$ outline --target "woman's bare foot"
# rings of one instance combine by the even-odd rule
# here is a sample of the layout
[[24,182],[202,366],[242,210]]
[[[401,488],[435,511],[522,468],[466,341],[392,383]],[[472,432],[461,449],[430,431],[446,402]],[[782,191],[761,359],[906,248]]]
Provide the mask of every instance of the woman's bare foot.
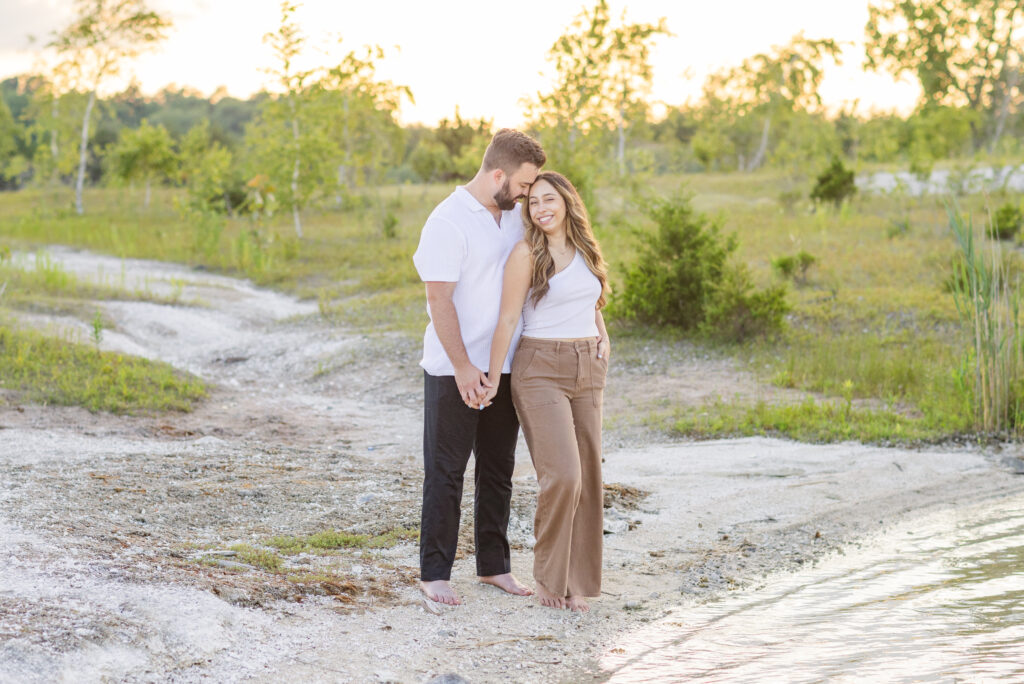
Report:
[[431,600],[440,603],[448,605],[460,605],[461,601],[447,580],[437,580],[428,582],[420,581],[420,587],[425,596]]
[[489,584],[497,587],[511,594],[523,596],[529,596],[534,593],[530,588],[522,584],[510,573],[500,574],[502,575],[488,576],[479,576],[478,580],[483,583]]
[[536,592],[539,603],[544,606],[559,609],[564,609],[566,606],[564,599],[551,593],[538,582]]
[[589,612],[590,609],[589,605],[583,597],[575,596],[569,596],[565,602],[568,609],[577,612]]

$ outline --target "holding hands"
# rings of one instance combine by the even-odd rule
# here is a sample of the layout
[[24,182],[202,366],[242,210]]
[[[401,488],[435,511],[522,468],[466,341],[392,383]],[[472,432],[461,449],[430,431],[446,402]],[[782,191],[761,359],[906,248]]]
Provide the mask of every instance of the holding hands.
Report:
[[488,398],[488,392],[491,388],[491,383],[486,373],[477,368],[471,364],[466,364],[455,368],[455,380],[462,399],[467,406],[478,410],[490,404],[490,398],[496,394],[497,388],[493,387],[493,391]]

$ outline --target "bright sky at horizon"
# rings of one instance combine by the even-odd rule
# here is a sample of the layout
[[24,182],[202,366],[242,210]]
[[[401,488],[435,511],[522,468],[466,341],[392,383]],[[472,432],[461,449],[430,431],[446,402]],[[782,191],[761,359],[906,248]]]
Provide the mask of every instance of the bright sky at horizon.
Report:
[[[380,77],[411,88],[416,102],[403,102],[400,120],[433,125],[459,108],[462,117],[492,119],[497,126],[517,126],[523,124],[523,100],[549,87],[552,70],[546,59],[548,49],[590,0],[526,0],[502,5],[474,0],[443,0],[431,3],[408,0],[307,0],[294,15],[310,41],[306,66],[336,64],[346,52],[367,45],[380,45],[387,52],[377,71]],[[753,0],[712,3],[689,0],[608,0],[615,18],[625,9],[627,22],[654,22],[664,16],[673,36],[658,39],[652,54],[654,77],[652,100],[674,106],[698,98],[706,75],[783,43],[801,30],[808,38],[831,38],[846,43],[844,65],[827,69],[820,93],[831,109],[856,100],[860,110],[911,110],[920,90],[909,78],[897,84],[889,75],[863,72],[863,31],[867,16],[867,0],[780,0],[772,4]],[[173,19],[174,29],[156,52],[141,56],[129,69],[149,95],[170,84],[190,87],[208,95],[223,85],[232,96],[246,97],[264,88],[270,79],[263,70],[273,65],[271,49],[261,38],[279,25],[279,0],[150,0],[151,7]],[[39,45],[73,18],[73,0],[0,0],[0,79],[32,71],[39,62]],[[122,90],[128,79],[120,79],[108,91]]]

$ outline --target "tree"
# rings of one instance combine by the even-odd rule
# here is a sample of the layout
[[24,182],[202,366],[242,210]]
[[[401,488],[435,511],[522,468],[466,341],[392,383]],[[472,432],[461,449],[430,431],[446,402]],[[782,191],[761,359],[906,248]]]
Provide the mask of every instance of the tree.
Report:
[[386,166],[399,164],[404,153],[404,132],[397,122],[395,117],[403,98],[413,99],[410,88],[377,79],[376,62],[385,56],[380,46],[367,46],[362,51],[350,51],[338,65],[328,70],[319,84],[319,94],[324,110],[335,112],[327,118],[329,124],[328,135],[343,153],[338,169],[338,190],[347,190],[354,186],[377,179]]
[[232,156],[229,150],[217,141],[211,139],[209,122],[203,120],[185,135],[180,144],[181,175],[188,193],[190,204],[197,209],[207,211],[219,206],[228,209],[223,197],[230,179]]
[[[840,46],[831,39],[811,40],[798,33],[786,46],[774,46],[770,52],[753,55],[739,66],[710,75],[704,86],[704,97],[709,111],[719,113],[711,119],[732,119],[736,132],[746,132],[732,142],[740,159],[738,165],[741,170],[752,171],[764,164],[769,147],[773,125],[783,117],[795,111],[809,111],[821,106],[821,99],[818,91],[823,75],[823,68],[826,58],[839,63]],[[757,148],[751,149],[755,139]]]
[[149,209],[151,197],[151,186],[153,181],[171,177],[177,166],[177,158],[173,149],[173,142],[168,132],[162,125],[152,126],[144,119],[138,129],[123,129],[120,139],[111,152],[111,167],[115,176],[126,181],[138,180],[143,182],[145,187],[144,207]]
[[281,192],[282,202],[291,209],[296,234],[302,238],[301,212],[314,190],[329,177],[325,170],[325,159],[336,156],[324,132],[322,112],[317,111],[314,82],[317,70],[296,71],[294,62],[301,54],[307,40],[292,17],[298,7],[286,1],[281,3],[281,19],[278,31],[264,35],[264,42],[270,43],[279,65],[269,72],[283,92],[279,97],[267,99],[263,104],[258,118],[247,131],[246,140],[253,147],[258,164],[272,180]]
[[23,159],[19,155],[18,142],[22,135],[21,127],[16,122],[4,98],[0,96],[0,182],[5,178],[18,176],[24,169]]
[[1008,118],[1019,111],[1022,101],[1022,71],[1023,65],[1024,0],[883,0],[869,5],[869,18],[866,28],[866,67],[875,71],[886,70],[896,78],[906,73],[912,73],[921,84],[923,105],[942,105],[963,106],[987,115],[989,144],[994,147],[1006,128]]
[[624,172],[627,129],[633,121],[646,116],[645,95],[649,92],[652,76],[648,53],[656,37],[669,35],[664,17],[654,24],[627,23],[624,14],[617,26],[612,24],[607,0],[598,0],[592,9],[584,9],[548,51],[548,58],[555,66],[554,84],[550,92],[537,94],[536,100],[528,104],[528,114],[534,128],[550,132],[543,141],[550,156],[572,158],[578,154],[577,145],[581,137],[616,131],[616,159],[620,173]]
[[34,175],[37,180],[55,183],[59,177],[73,174],[78,162],[78,156],[71,142],[81,124],[81,115],[84,111],[86,99],[80,92],[61,92],[62,87],[58,82],[39,76],[26,78],[24,87],[29,99],[22,116],[28,127],[28,134],[32,139],[32,162]]
[[855,176],[854,172],[846,167],[839,157],[834,157],[829,167],[819,174],[810,197],[815,203],[829,201],[838,209],[844,201],[856,194]]
[[302,54],[307,40],[292,18],[297,7],[285,1],[281,7],[281,23],[278,30],[265,36],[278,59],[278,65],[271,73],[281,94],[263,100],[258,118],[246,127],[246,145],[250,151],[250,167],[255,175],[264,174],[280,202],[291,210],[297,236],[302,237],[301,211],[325,188],[341,188],[360,183],[380,170],[386,161],[397,160],[404,150],[401,131],[394,119],[401,97],[410,94],[408,89],[375,79],[376,60],[384,55],[379,47],[368,47],[363,53],[351,52],[335,67],[297,70],[294,63]]
[[171,24],[168,19],[148,9],[144,0],[75,0],[77,17],[63,32],[55,33],[49,45],[63,58],[57,69],[66,74],[74,87],[89,94],[82,121],[78,171],[76,183],[76,210],[80,215],[84,211],[82,197],[86,164],[86,152],[89,139],[89,124],[98,89],[106,79],[119,73],[127,60],[133,59],[165,37]]

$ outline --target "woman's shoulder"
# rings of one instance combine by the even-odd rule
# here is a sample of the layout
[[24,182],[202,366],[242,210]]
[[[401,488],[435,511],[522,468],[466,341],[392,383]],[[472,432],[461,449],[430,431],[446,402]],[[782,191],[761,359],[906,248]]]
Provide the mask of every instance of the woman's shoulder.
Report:
[[515,244],[510,253],[509,259],[524,260],[532,260],[532,248],[526,240],[521,240]]

